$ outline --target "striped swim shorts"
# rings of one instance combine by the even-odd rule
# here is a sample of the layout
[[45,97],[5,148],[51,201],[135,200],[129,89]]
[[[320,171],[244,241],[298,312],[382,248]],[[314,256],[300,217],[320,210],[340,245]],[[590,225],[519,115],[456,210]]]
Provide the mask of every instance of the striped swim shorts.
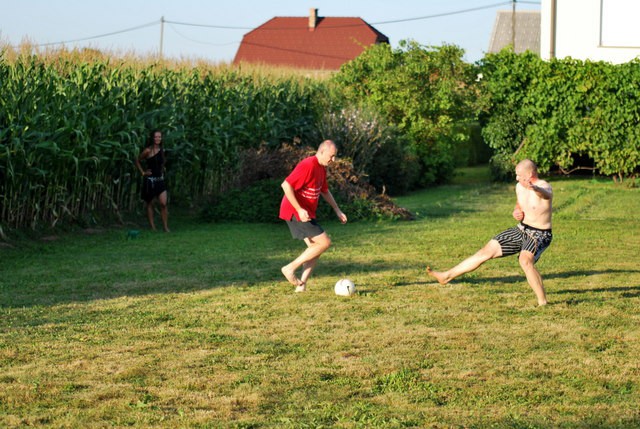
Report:
[[551,229],[545,230],[538,229],[521,223],[514,227],[510,228],[500,233],[493,238],[500,243],[502,251],[502,256],[508,256],[520,253],[522,251],[528,251],[534,254],[534,260],[537,262],[541,255],[551,243],[553,237]]

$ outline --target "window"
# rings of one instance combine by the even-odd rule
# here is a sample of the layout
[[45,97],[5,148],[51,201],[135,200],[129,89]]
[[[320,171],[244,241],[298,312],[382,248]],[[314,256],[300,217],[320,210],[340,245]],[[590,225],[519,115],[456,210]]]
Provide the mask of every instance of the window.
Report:
[[600,31],[600,46],[607,47],[640,47],[640,1],[636,0],[601,0]]

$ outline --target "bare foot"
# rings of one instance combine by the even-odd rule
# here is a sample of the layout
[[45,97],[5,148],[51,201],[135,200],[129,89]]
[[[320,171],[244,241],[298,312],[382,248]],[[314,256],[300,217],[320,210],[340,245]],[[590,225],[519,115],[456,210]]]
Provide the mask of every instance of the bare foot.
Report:
[[431,276],[435,278],[439,283],[443,285],[447,284],[450,280],[450,278],[449,280],[444,272],[433,271],[429,266],[426,269],[427,273]]
[[295,276],[295,272],[290,270],[285,266],[285,267],[280,268],[282,273],[289,282],[294,286],[299,286],[302,282]]

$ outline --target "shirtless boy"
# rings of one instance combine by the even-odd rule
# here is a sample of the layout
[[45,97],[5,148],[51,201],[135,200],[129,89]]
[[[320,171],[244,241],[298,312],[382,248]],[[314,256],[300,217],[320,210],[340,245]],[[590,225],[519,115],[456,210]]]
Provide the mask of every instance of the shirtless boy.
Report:
[[485,262],[491,259],[512,255],[519,253],[519,262],[526,276],[528,282],[537,297],[538,305],[546,305],[547,301],[542,279],[535,265],[542,253],[550,244],[552,240],[552,201],[553,193],[550,184],[538,177],[537,168],[533,161],[526,159],[517,164],[515,171],[517,183],[516,188],[517,202],[512,214],[519,224],[502,232],[489,241],[483,248],[473,255],[447,271],[435,271],[427,266],[427,272],[441,284],[446,284],[460,275],[473,271]]

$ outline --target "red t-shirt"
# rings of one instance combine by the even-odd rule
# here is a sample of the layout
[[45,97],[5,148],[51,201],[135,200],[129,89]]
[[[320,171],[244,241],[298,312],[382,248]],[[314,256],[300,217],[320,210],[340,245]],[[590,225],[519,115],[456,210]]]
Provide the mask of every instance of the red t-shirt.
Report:
[[[315,155],[304,159],[299,163],[285,180],[294,188],[296,198],[301,207],[305,209],[311,218],[315,218],[320,194],[328,192],[328,185],[326,179],[326,168],[319,164],[317,157]],[[298,214],[285,195],[282,200],[279,215],[280,219],[289,220],[294,216],[300,222]]]

